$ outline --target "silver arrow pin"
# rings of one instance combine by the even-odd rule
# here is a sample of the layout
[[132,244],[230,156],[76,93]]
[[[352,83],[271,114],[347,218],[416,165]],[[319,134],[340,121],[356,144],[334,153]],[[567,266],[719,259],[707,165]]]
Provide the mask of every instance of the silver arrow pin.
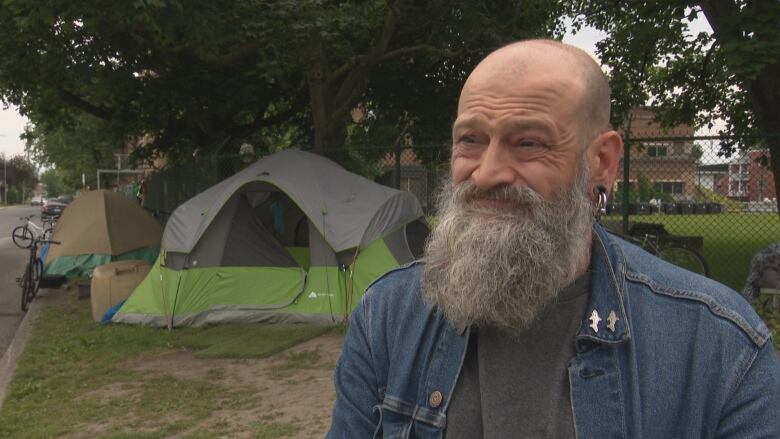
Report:
[[608,323],[607,325],[608,329],[612,332],[615,332],[616,328],[615,327],[616,323],[619,319],[616,315],[614,311],[615,310],[612,310],[609,315],[607,321],[608,319]]
[[599,324],[602,320],[599,316],[598,312],[594,309],[591,314],[592,315],[588,318],[591,322],[590,327],[595,331],[593,332],[598,332],[598,326]]

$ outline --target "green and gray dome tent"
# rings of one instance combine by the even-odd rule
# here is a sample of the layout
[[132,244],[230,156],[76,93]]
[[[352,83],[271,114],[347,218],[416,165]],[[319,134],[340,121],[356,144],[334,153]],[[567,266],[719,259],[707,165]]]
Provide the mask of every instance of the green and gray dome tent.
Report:
[[421,207],[413,194],[382,186],[349,172],[327,158],[297,150],[286,150],[267,157],[187,201],[173,212],[164,230],[161,255],[152,270],[113,317],[113,322],[180,326],[218,323],[287,322],[331,323],[343,320],[357,303],[367,285],[385,271],[412,260],[420,253],[428,230]]

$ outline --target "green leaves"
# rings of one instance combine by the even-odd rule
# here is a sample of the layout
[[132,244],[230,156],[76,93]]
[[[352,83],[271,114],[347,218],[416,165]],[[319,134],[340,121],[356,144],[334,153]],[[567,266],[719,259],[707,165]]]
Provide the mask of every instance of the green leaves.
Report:
[[95,0],[4,0],[0,15],[0,97],[18,106],[36,127],[29,133],[39,157],[65,164],[64,155],[53,153],[66,143],[78,151],[76,136],[63,143],[63,134],[96,128],[83,120],[86,114],[101,121],[100,152],[121,147],[124,138],[149,135],[153,143],[135,149],[135,157],[143,160],[161,154],[173,162],[189,159],[196,150],[202,155],[216,152],[229,153],[245,142],[253,143],[259,151],[277,149],[280,144],[310,144],[319,139],[328,139],[321,147],[340,147],[361,140],[348,138],[349,111],[362,102],[376,117],[352,132],[362,132],[366,140],[393,138],[369,131],[400,131],[399,121],[415,120],[411,134],[421,141],[447,138],[452,116],[442,108],[454,109],[457,92],[469,70],[488,52],[519,37],[560,34],[561,3],[536,0],[519,3],[507,0],[495,1],[414,2],[402,1],[239,0],[211,1],[137,0],[112,4],[110,8]]

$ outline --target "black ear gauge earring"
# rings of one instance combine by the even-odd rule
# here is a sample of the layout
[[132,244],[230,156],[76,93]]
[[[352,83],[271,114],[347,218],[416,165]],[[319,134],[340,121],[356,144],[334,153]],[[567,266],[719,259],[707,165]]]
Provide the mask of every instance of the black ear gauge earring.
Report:
[[597,221],[600,220],[600,216],[606,213],[607,195],[607,191],[605,186],[599,184],[594,187],[594,195],[596,199],[596,202],[594,211],[594,215]]

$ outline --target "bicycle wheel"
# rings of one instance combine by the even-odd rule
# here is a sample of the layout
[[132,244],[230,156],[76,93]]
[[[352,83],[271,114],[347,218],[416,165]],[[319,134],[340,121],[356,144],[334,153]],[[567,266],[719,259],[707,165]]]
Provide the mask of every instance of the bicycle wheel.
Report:
[[22,288],[21,297],[21,309],[24,313],[27,311],[33,295],[31,281],[32,274],[31,272],[32,268],[28,263],[22,280],[21,290]]
[[696,252],[685,248],[675,247],[668,247],[659,249],[658,256],[667,261],[678,266],[693,272],[706,276],[708,276],[708,267],[703,257]]
[[25,226],[19,226],[14,228],[12,232],[12,239],[14,244],[21,248],[28,248],[32,245],[33,237],[32,232]]
[[43,240],[51,240],[52,238],[53,232],[53,228],[49,227],[44,230],[42,237]]
[[43,274],[43,263],[41,259],[36,257],[35,261],[34,278],[34,295],[36,295],[39,290],[42,276]]

